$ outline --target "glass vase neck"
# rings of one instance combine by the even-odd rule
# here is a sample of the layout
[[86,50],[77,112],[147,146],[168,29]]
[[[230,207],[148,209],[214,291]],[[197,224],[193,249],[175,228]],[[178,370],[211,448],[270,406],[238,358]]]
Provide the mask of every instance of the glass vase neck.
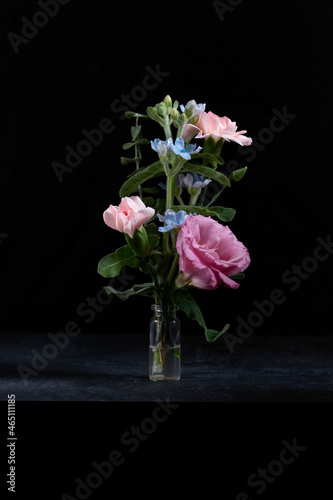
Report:
[[154,311],[155,315],[159,315],[157,316],[164,314],[175,315],[178,310],[178,307],[174,305],[167,305],[153,304],[150,308]]

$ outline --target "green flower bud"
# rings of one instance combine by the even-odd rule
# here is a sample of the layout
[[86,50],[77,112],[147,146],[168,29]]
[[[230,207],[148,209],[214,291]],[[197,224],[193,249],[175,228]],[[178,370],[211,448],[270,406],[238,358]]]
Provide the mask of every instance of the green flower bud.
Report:
[[185,113],[182,113],[180,116],[180,120],[181,124],[185,124],[187,121],[187,117]]
[[171,111],[171,116],[172,120],[178,120],[180,115],[179,111],[175,108],[172,108]]
[[172,103],[171,97],[168,94],[164,99],[164,103],[167,107],[171,107]]
[[167,111],[166,107],[164,103],[161,103],[157,105],[157,109],[158,113],[161,117],[164,117],[166,115]]
[[191,124],[196,124],[198,122],[199,118],[198,116],[195,116],[193,117],[189,120],[190,125]]
[[141,230],[136,230],[134,233],[132,239],[128,234],[124,233],[125,237],[127,243],[131,248],[136,256],[140,257],[144,257],[150,252],[150,247],[147,233],[144,227],[142,227]]

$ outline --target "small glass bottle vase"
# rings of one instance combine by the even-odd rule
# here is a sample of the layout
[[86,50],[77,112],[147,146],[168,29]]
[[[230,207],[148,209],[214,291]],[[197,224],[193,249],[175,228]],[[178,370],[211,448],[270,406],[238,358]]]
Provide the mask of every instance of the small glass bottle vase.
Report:
[[150,321],[150,326],[149,365],[149,379],[155,381],[180,381],[181,363],[180,354],[181,332],[180,321],[176,314],[178,308],[173,305],[164,306],[160,305],[151,305],[154,312],[154,316]]

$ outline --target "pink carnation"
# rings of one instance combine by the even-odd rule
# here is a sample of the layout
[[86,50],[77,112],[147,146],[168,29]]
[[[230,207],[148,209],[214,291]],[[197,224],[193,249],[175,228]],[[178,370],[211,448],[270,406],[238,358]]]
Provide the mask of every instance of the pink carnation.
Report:
[[250,265],[250,259],[249,252],[241,242],[239,242],[228,226],[224,226],[211,218],[199,215],[187,217],[178,234],[176,247],[179,255],[179,266],[181,273],[178,279],[178,283],[180,286],[189,281],[193,287],[211,290],[215,289],[222,284],[235,290],[240,285],[228,277],[244,271]]
[[243,146],[248,146],[252,144],[252,139],[241,134],[247,133],[246,130],[237,131],[237,127],[236,122],[232,122],[227,116],[220,117],[210,111],[208,112],[203,112],[195,125],[189,124],[185,125],[182,136],[185,142],[190,141],[195,135],[195,138],[206,138],[212,136],[215,141],[217,141],[222,138],[228,141],[233,141]]
[[154,208],[147,207],[138,196],[123,197],[119,206],[110,206],[103,214],[104,222],[110,227],[119,231],[127,234],[132,238],[135,231],[141,229],[144,223],[154,216],[155,212]]

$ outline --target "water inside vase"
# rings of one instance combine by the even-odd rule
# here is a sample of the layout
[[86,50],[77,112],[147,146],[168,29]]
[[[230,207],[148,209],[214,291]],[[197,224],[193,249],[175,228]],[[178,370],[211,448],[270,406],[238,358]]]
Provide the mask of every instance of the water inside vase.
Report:
[[154,346],[149,346],[149,363],[150,371],[149,376],[150,380],[155,380],[176,381],[180,380],[180,371],[181,367],[180,354],[180,345],[170,347],[164,347],[162,348]]

